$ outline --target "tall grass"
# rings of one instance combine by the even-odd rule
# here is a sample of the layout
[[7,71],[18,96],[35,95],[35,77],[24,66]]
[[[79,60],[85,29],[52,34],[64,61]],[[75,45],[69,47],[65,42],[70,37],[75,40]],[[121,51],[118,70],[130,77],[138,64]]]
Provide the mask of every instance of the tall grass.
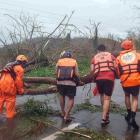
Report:
[[[41,77],[47,76],[51,77],[55,77],[55,66],[49,66],[47,67],[41,67],[37,69],[35,69],[28,73],[27,76],[36,77],[36,76]],[[78,60],[78,64],[79,74],[82,76],[86,74],[90,71],[90,62],[89,64],[90,60],[87,58],[85,58],[83,59],[79,61]]]
[[90,60],[87,58],[85,58],[83,59],[78,62],[79,74],[82,76],[88,73],[89,73],[90,69]]
[[55,76],[55,66],[49,66],[47,67],[41,67],[33,70],[27,74],[27,76],[36,77],[37,76],[38,77],[42,77],[46,76],[53,77]]

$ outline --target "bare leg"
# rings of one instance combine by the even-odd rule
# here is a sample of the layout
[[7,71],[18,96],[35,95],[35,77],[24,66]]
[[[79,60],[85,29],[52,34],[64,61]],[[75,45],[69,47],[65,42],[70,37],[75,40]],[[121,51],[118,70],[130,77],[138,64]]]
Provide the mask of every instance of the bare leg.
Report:
[[127,111],[127,115],[125,115],[125,120],[127,121],[128,125],[129,128],[130,126],[130,120],[132,115],[131,108],[130,94],[127,94],[126,92],[125,97],[125,103]]
[[102,107],[103,107],[104,97],[104,96],[100,94],[100,99]]
[[139,130],[139,127],[135,120],[136,112],[138,108],[138,96],[132,96],[132,110],[130,123],[135,130]]
[[133,112],[137,112],[138,106],[138,96],[132,96],[132,110]]
[[127,109],[131,109],[131,106],[130,95],[125,95],[125,104]]
[[74,104],[74,98],[72,98],[68,97],[67,106],[65,115],[64,119],[66,120],[67,119],[72,108]]
[[110,101],[111,97],[109,96],[104,95],[103,108],[102,119],[105,120],[106,120],[107,115],[109,111],[110,103]]
[[59,100],[60,98],[60,104],[62,116],[65,116],[65,96],[60,95]]

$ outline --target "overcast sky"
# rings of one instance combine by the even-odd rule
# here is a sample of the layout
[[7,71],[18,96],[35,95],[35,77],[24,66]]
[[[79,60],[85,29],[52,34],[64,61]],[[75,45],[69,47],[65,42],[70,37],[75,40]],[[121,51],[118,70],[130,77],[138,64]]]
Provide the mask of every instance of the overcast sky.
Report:
[[130,30],[134,27],[138,26],[139,25],[139,21],[136,17],[140,14],[134,7],[136,6],[140,6],[140,0],[0,0],[0,27],[4,29],[5,25],[5,24],[9,23],[9,21],[8,17],[3,14],[10,14],[14,16],[18,16],[18,15],[21,11],[31,15],[38,15],[38,20],[43,23],[46,28],[47,31],[51,31],[59,22],[64,16],[66,14],[70,15],[71,11],[75,11],[74,15],[73,15],[71,20],[70,23],[75,25],[81,29],[82,30],[86,29],[84,27],[89,25],[89,19],[96,22],[101,22],[99,34],[103,36],[108,34],[109,33],[113,34],[119,37],[125,37],[128,30]]

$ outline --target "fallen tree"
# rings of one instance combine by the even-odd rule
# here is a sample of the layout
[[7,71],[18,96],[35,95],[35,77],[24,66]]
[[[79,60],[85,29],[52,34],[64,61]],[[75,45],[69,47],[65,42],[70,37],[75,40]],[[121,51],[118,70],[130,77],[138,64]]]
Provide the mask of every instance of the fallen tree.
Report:
[[24,95],[39,95],[50,94],[58,92],[57,91],[57,87],[55,86],[50,86],[50,87],[42,89],[26,89]]
[[[40,83],[55,85],[57,84],[56,79],[57,78],[47,77],[24,77],[24,82],[29,83],[39,83],[42,84]],[[93,80],[92,74],[87,74],[89,75],[86,75],[82,77],[80,77],[80,81],[84,83],[82,85],[89,83],[91,83]],[[81,84],[78,85],[81,86]]]
[[47,84],[56,85],[56,79],[51,77],[25,77],[24,80],[24,82],[29,83],[37,83],[44,84],[42,83]]
[[[24,82],[28,84],[28,83],[32,83],[47,84],[53,85],[55,86],[51,86],[47,88],[39,89],[32,89],[30,88],[25,90],[25,94],[23,95],[40,95],[47,94],[56,93],[57,91],[57,89],[56,84],[57,86],[56,78],[48,77],[24,77]],[[91,83],[93,79],[91,75],[92,74],[87,74],[89,75],[86,75],[82,77],[80,77],[80,81],[78,86],[83,86],[84,84]]]

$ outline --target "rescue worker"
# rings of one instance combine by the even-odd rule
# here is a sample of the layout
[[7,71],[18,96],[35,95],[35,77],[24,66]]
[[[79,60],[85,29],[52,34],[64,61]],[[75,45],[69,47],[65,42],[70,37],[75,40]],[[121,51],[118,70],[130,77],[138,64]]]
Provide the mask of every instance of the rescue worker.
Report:
[[97,54],[92,58],[91,63],[91,73],[93,74],[95,83],[96,83],[97,88],[100,95],[101,104],[103,109],[102,115],[101,126],[103,126],[103,127],[110,123],[109,116],[109,110],[110,102],[113,90],[115,77],[115,74],[117,70],[117,65],[115,59],[115,57],[110,53],[106,51],[105,45],[102,44],[98,46],[97,50]]
[[18,55],[15,62],[13,62],[8,64],[1,70],[0,75],[0,113],[1,113],[3,109],[4,103],[6,103],[6,115],[7,119],[12,119],[15,115],[16,113],[15,108],[16,94],[22,95],[24,92],[23,85],[23,81],[24,67],[28,61],[27,57],[23,55]]
[[[76,60],[72,58],[72,55],[70,51],[63,51],[60,56],[60,58],[57,63],[56,66],[57,83],[57,87],[60,94],[60,101],[61,113],[61,117],[63,117],[65,123],[67,123],[71,121],[71,117],[70,119],[69,114],[74,104],[74,97],[76,94],[76,85],[77,85],[79,81],[78,66]],[[65,107],[65,98],[66,96],[68,100],[67,101],[66,110]]]
[[[121,44],[121,48],[124,50],[122,50],[117,58],[117,60],[119,68],[119,72],[121,84],[125,94],[125,103],[127,110],[127,114],[125,117],[126,122],[127,120],[128,126],[131,126],[136,130],[140,129],[135,120],[136,113],[138,108],[138,97],[139,93],[140,77],[140,54],[134,49],[134,45],[132,41],[133,40],[124,40]],[[131,100],[131,95],[132,97],[132,103]]]

